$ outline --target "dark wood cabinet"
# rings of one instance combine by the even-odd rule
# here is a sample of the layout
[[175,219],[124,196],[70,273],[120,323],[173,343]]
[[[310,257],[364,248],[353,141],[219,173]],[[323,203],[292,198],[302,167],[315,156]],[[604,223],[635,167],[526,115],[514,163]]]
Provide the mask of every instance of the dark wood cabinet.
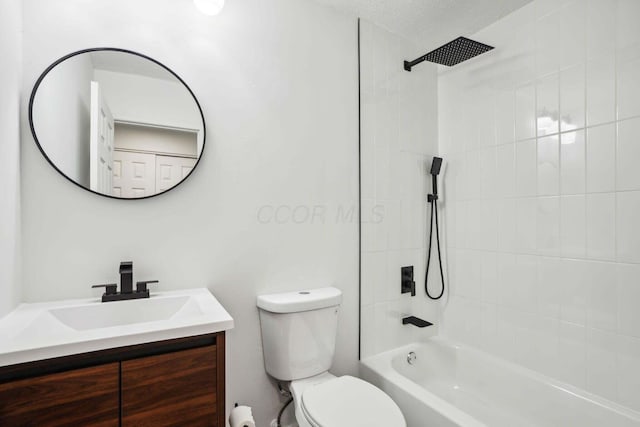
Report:
[[217,410],[216,345],[195,349],[143,358],[122,362],[122,427],[146,425],[155,426],[188,425],[193,426],[215,426]]
[[71,426],[86,425],[110,427],[119,425],[119,363],[112,363],[103,365],[0,384],[0,425],[7,426]]
[[155,426],[225,426],[224,332],[209,335],[145,344],[4,367],[0,367],[0,426],[97,426],[103,427]]

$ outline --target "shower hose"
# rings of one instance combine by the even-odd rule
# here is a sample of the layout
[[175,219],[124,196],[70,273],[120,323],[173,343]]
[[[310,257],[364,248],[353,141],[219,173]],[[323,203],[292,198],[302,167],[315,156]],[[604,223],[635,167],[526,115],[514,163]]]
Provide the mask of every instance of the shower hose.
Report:
[[[439,233],[438,215],[437,204],[437,196],[429,195],[429,201],[431,205],[431,212],[430,225],[429,240],[425,278],[425,292],[428,297],[433,300],[438,300],[444,295],[445,285],[442,263]],[[441,281],[442,285],[440,292],[437,296],[433,296],[429,291],[428,282],[428,278],[431,258],[433,234],[434,222],[435,217],[436,240]]]

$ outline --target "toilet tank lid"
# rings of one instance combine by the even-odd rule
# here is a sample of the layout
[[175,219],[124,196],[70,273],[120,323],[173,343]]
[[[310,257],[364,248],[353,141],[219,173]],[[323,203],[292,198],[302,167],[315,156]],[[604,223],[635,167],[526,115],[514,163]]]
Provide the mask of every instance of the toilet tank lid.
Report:
[[325,308],[340,305],[342,300],[342,293],[339,289],[331,287],[290,292],[261,295],[257,297],[257,306],[263,310],[275,313],[290,313],[307,311]]

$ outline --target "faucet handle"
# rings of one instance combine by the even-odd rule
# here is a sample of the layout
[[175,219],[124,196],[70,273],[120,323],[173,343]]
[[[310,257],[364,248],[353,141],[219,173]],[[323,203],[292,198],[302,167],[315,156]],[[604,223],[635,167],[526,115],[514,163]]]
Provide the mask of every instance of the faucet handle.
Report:
[[105,294],[108,295],[113,295],[117,293],[117,284],[113,283],[114,284],[107,284],[93,285],[92,288],[105,288]]
[[149,281],[140,281],[136,282],[136,291],[139,292],[147,292],[147,285],[152,284],[156,284],[160,282],[157,280],[151,280]]

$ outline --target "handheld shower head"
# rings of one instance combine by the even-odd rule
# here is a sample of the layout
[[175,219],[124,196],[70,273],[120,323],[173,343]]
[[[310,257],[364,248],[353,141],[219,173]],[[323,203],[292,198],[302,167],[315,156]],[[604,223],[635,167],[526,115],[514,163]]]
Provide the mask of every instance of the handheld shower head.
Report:
[[443,159],[439,157],[433,157],[430,173],[432,176],[432,183],[433,193],[428,196],[428,201],[437,200],[438,198],[438,192],[437,177],[441,170]]
[[439,175],[441,168],[443,159],[439,157],[434,157],[432,163],[430,174],[433,175]]

